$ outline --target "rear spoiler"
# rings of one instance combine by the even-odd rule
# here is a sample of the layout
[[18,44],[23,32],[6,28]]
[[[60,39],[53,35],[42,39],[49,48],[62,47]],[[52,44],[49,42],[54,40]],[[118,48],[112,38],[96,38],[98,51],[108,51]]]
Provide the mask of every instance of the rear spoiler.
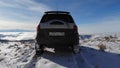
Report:
[[49,11],[45,12],[45,14],[70,14],[70,12],[62,11]]

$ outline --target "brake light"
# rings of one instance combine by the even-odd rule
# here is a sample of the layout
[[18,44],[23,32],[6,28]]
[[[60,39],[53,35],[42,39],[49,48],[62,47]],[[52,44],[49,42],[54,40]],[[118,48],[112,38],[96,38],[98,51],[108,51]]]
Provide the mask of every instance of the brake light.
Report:
[[74,25],[73,30],[77,31],[78,29],[76,25]]
[[40,31],[40,25],[38,25],[37,28],[37,32]]

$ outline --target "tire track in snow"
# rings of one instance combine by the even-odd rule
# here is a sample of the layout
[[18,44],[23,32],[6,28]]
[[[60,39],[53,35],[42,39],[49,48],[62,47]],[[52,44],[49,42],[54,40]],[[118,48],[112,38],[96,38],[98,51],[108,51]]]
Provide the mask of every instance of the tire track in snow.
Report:
[[26,68],[80,68],[78,64],[79,64],[76,60],[76,55],[72,53],[58,53],[56,54],[47,52],[45,53],[41,56],[36,57],[38,56],[34,56],[30,63],[29,62],[29,66]]
[[82,49],[81,52],[75,55],[76,63],[78,64],[78,68],[94,68],[94,66],[92,66],[84,56],[83,52],[82,54]]
[[38,58],[38,56],[34,56],[32,60],[30,62],[28,67],[26,68],[35,68],[36,64],[38,61],[39,60],[41,59],[40,55]]
[[76,63],[76,59],[73,53],[72,55],[74,64],[78,67],[75,68],[79,68],[79,66],[77,62]]
[[[46,52],[48,53],[43,54],[42,58],[40,59],[42,60],[40,60],[38,65],[40,66],[37,67],[48,68],[46,67],[51,68],[56,68],[57,67],[64,68],[68,67],[66,68],[77,68],[75,61],[73,58],[74,58],[72,53],[50,53]],[[41,65],[39,65],[40,63]]]
[[31,64],[30,62],[28,68],[94,68],[87,60],[84,56],[84,53],[83,55],[82,50],[80,53],[76,54],[70,53],[72,52],[66,53],[64,52],[60,53],[56,53],[46,52],[42,55],[38,57],[36,56],[35,55],[31,61]]
[[79,68],[78,66],[78,62],[77,64],[76,59],[74,55],[76,55],[70,52],[68,53],[61,52],[63,53],[53,53],[47,52],[45,53],[41,56],[41,59],[37,61],[36,68]]

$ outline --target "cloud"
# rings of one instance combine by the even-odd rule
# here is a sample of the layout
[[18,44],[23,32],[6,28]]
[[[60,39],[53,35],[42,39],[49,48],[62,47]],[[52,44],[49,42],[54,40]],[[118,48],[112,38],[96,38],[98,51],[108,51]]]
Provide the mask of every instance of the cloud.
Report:
[[84,24],[79,25],[79,33],[82,33],[85,34],[83,33],[88,34],[97,33],[101,33],[114,32],[120,32],[119,28],[120,30],[120,16],[114,16],[112,17],[107,17],[94,23],[90,23]]
[[34,20],[37,20],[38,21],[42,13],[46,11],[52,10],[50,7],[42,3],[38,3],[33,0],[11,0],[13,1],[5,0],[0,0],[0,9],[1,7],[0,12],[0,19],[11,20],[24,21],[29,20],[37,22]]
[[0,30],[5,29],[24,29],[35,30],[37,24],[35,23],[38,23],[40,18],[40,16],[43,12],[47,11],[52,10],[50,7],[42,3],[38,3],[33,0],[10,0],[12,1],[6,0],[0,0],[0,9],[1,7],[0,12]]
[[10,21],[0,20],[0,30],[13,29],[20,29],[31,30],[35,30],[37,25],[38,24],[32,23],[20,22],[14,21]]
[[5,0],[0,0],[0,6],[2,7],[6,7],[19,9],[23,9],[32,11],[39,12],[43,13],[44,11],[53,10],[51,8],[44,4],[35,2],[36,1],[30,0],[11,0],[13,1]]
[[83,2],[94,4],[101,6],[108,6],[112,4],[114,4],[118,2],[120,2],[119,0],[86,0]]
[[8,2],[3,1],[5,0],[0,0],[0,7],[13,7],[11,8],[21,7],[17,4],[10,3]]

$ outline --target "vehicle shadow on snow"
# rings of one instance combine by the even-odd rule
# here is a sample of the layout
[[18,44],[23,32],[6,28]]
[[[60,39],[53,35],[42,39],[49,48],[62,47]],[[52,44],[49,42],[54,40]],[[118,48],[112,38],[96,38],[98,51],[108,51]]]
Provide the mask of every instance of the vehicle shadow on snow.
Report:
[[[72,68],[76,68],[77,67],[76,62],[74,56],[74,55],[71,50],[69,50],[63,49],[65,50],[61,50],[57,51],[59,50],[55,51],[55,53],[47,51],[46,50],[42,56],[40,57],[42,57],[41,60],[42,58],[48,60],[46,62],[46,64],[43,65],[48,65],[47,64],[47,63],[50,64],[52,65],[48,66],[48,68],[54,68],[59,67],[62,68],[60,67],[64,68],[62,67]],[[45,67],[46,67],[47,66],[45,66]],[[56,67],[54,67],[54,66],[55,66]]]
[[104,51],[98,50],[92,48],[81,46],[81,56],[82,54],[85,61],[86,62],[89,64],[89,67],[96,68],[120,68],[120,64],[119,66],[120,60],[120,54],[117,54]]
[[49,68],[53,68],[53,66],[58,67],[56,66],[71,68],[120,68],[120,64],[119,66],[120,60],[120,55],[112,53],[106,52],[105,52],[91,48],[82,46],[80,48],[80,53],[76,54],[74,54],[70,51],[68,50],[56,51],[56,53],[48,52],[50,51],[45,51],[45,52],[41,57],[48,60],[49,62],[46,61],[45,65],[49,64],[50,62],[51,64],[51,65],[47,67]]

